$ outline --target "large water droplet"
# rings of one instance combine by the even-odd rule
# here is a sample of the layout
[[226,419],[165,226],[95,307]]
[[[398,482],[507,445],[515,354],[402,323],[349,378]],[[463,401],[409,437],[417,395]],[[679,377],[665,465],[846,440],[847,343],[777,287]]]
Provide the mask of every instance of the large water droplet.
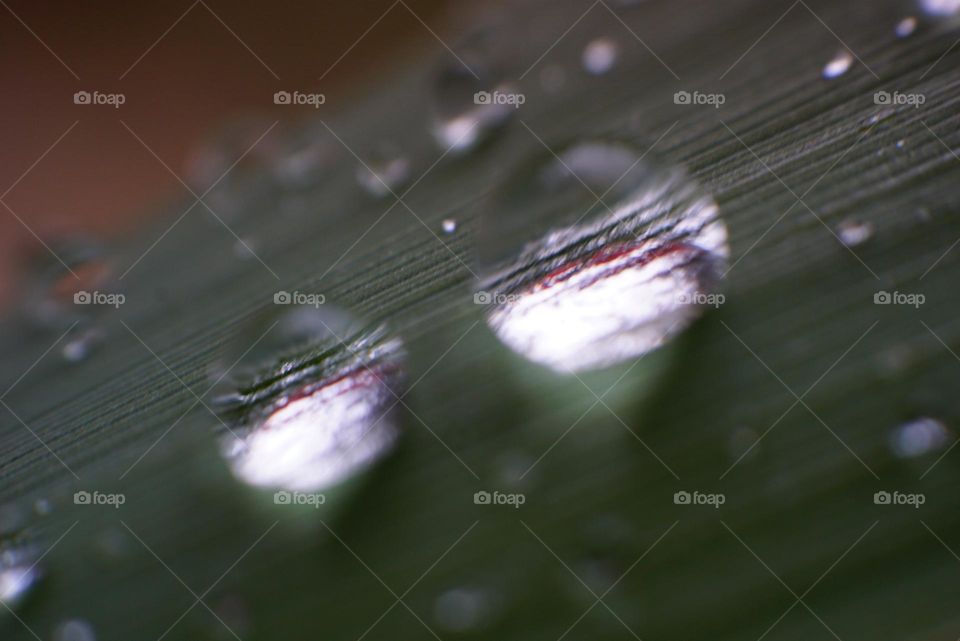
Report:
[[603,367],[641,355],[657,347],[689,325],[708,306],[723,302],[716,288],[729,252],[726,228],[718,216],[717,204],[683,170],[654,162],[626,142],[592,141],[567,145],[554,154],[541,155],[513,174],[515,178],[498,191],[482,224],[478,247],[483,275],[474,301],[487,306],[487,322],[504,343],[529,359],[559,371],[573,371]]
[[381,325],[362,324],[343,312],[335,309],[294,306],[275,316],[260,318],[236,341],[232,352],[242,354],[238,361],[230,355],[223,362],[230,371],[221,369],[218,402],[230,431],[224,438],[224,451],[236,476],[252,485],[304,492],[317,491],[337,485],[360,473],[391,450],[399,434],[394,411],[402,379],[402,347],[399,340],[391,337]]
[[890,436],[890,445],[895,454],[902,458],[909,458],[922,456],[945,446],[949,439],[949,432],[946,426],[939,420],[928,417],[921,417],[900,425],[895,428]]
[[830,79],[838,77],[846,73],[852,64],[854,58],[850,51],[846,50],[841,50],[837,55],[826,64],[822,70],[822,74],[824,78]]
[[521,98],[514,85],[508,81],[504,70],[505,64],[497,60],[497,46],[494,32],[483,31],[474,34],[454,50],[458,51],[459,60],[449,61],[441,70],[436,81],[434,136],[440,146],[445,150],[449,149],[454,152],[465,152],[487,139],[511,117],[525,98]]

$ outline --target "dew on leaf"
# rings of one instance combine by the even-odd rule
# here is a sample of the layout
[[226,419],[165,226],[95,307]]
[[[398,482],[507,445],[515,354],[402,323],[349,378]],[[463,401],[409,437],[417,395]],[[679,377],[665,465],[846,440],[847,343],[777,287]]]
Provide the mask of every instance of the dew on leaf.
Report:
[[531,360],[562,372],[599,368],[640,356],[666,342],[700,316],[706,307],[723,300],[716,291],[729,252],[726,227],[718,216],[717,204],[682,169],[657,163],[629,144],[620,142],[595,140],[573,143],[537,157],[514,173],[514,178],[495,194],[479,231],[480,282],[473,301],[484,305],[488,324],[503,343]]
[[823,77],[829,79],[838,77],[846,73],[849,69],[854,59],[852,53],[847,50],[842,50],[824,66],[822,73]]

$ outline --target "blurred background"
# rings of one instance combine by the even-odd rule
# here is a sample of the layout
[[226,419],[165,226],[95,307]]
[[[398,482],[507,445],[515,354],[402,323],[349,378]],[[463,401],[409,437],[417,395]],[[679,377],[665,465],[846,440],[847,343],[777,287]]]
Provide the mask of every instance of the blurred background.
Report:
[[[262,116],[266,123],[290,121],[313,108],[273,105],[273,92],[284,89],[313,90],[340,97],[362,91],[405,55],[437,44],[419,20],[440,31],[452,22],[453,6],[442,0],[408,0],[409,11],[394,0],[373,0],[357,3],[305,3],[283,0],[265,5],[192,0],[165,3],[69,2],[33,2],[10,0],[0,8],[1,79],[6,90],[3,111],[4,144],[0,153],[0,271],[0,306],[8,304],[16,286],[15,273],[44,250],[42,245],[80,234],[108,240],[131,230],[160,210],[156,204],[189,195],[184,187],[160,161],[189,183],[203,154],[203,142],[238,117]],[[123,94],[126,102],[116,109],[73,104],[76,91]]]

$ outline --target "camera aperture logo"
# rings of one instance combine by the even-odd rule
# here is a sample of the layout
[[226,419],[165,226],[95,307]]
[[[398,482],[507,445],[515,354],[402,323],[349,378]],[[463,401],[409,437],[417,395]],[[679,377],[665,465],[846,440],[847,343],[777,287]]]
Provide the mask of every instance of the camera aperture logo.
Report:
[[481,490],[473,494],[473,502],[477,505],[508,505],[517,509],[526,502],[525,494],[519,493],[504,493],[497,491],[492,492]]
[[102,493],[98,491],[89,492],[89,491],[82,490],[75,492],[73,499],[74,504],[79,505],[104,505],[113,507],[117,509],[126,502],[126,498],[124,494],[120,493]]
[[879,291],[874,294],[874,304],[879,305],[909,305],[918,308],[925,303],[925,295],[917,293],[910,293]]
[[911,506],[917,509],[925,503],[926,499],[924,493],[905,493],[897,491],[890,492],[888,491],[879,491],[874,494],[873,501],[875,505],[884,505]]
[[902,93],[895,91],[892,93],[885,91],[879,91],[874,94],[874,103],[880,106],[903,105],[912,106],[917,109],[926,102],[926,95],[919,93]]
[[106,305],[118,308],[125,303],[125,295],[117,293],[107,293],[96,291],[91,292],[85,291],[79,291],[74,293],[73,300],[76,305]]
[[319,93],[305,93],[298,91],[289,92],[281,90],[274,93],[273,100],[274,104],[281,105],[310,106],[317,109],[326,102],[325,94]]
[[311,306],[318,308],[325,303],[325,295],[313,293],[279,291],[274,294],[274,304],[281,305],[298,305]]
[[273,499],[275,505],[301,505],[312,506],[315,510],[325,503],[326,499],[324,494],[320,493],[313,493],[291,492],[282,490],[275,492]]
[[720,493],[703,493],[696,490],[692,492],[682,490],[675,493],[673,497],[674,504],[679,505],[707,505],[718,509],[722,505],[726,503],[726,498],[724,494]]
[[73,98],[74,105],[106,105],[118,108],[126,102],[126,98],[124,94],[120,93],[104,93],[97,91],[90,92],[81,90],[74,93]]
[[706,105],[713,106],[716,110],[726,102],[726,98],[724,94],[720,93],[704,93],[697,91],[692,92],[684,91],[679,91],[674,94],[674,103],[678,105]]
[[474,294],[474,303],[480,305],[489,305],[493,304],[500,305],[504,305],[516,302],[521,297],[518,295],[504,294],[496,292],[484,291],[479,291]]
[[494,92],[481,91],[474,94],[474,104],[479,106],[488,105],[503,105],[512,106],[517,109],[526,102],[525,94],[517,93],[494,91]]

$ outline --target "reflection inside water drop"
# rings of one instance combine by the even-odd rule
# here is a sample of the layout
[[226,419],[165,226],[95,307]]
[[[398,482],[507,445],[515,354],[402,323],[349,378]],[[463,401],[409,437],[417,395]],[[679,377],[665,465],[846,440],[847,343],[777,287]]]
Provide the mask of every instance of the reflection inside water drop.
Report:
[[726,228],[719,219],[716,203],[682,170],[653,163],[628,143],[593,141],[572,144],[533,160],[496,194],[481,227],[479,253],[484,275],[474,301],[487,306],[487,323],[504,343],[529,359],[562,372],[603,367],[641,355],[661,345],[700,315],[705,305],[723,302],[715,291],[729,252]]
[[220,415],[231,431],[224,438],[224,451],[236,476],[252,485],[306,492],[335,486],[363,471],[391,450],[399,435],[394,411],[401,381],[402,345],[381,326],[363,325],[340,310],[297,306],[284,311],[279,316],[261,319],[238,342],[233,353],[243,354],[236,363],[228,356],[226,368],[218,373]]

